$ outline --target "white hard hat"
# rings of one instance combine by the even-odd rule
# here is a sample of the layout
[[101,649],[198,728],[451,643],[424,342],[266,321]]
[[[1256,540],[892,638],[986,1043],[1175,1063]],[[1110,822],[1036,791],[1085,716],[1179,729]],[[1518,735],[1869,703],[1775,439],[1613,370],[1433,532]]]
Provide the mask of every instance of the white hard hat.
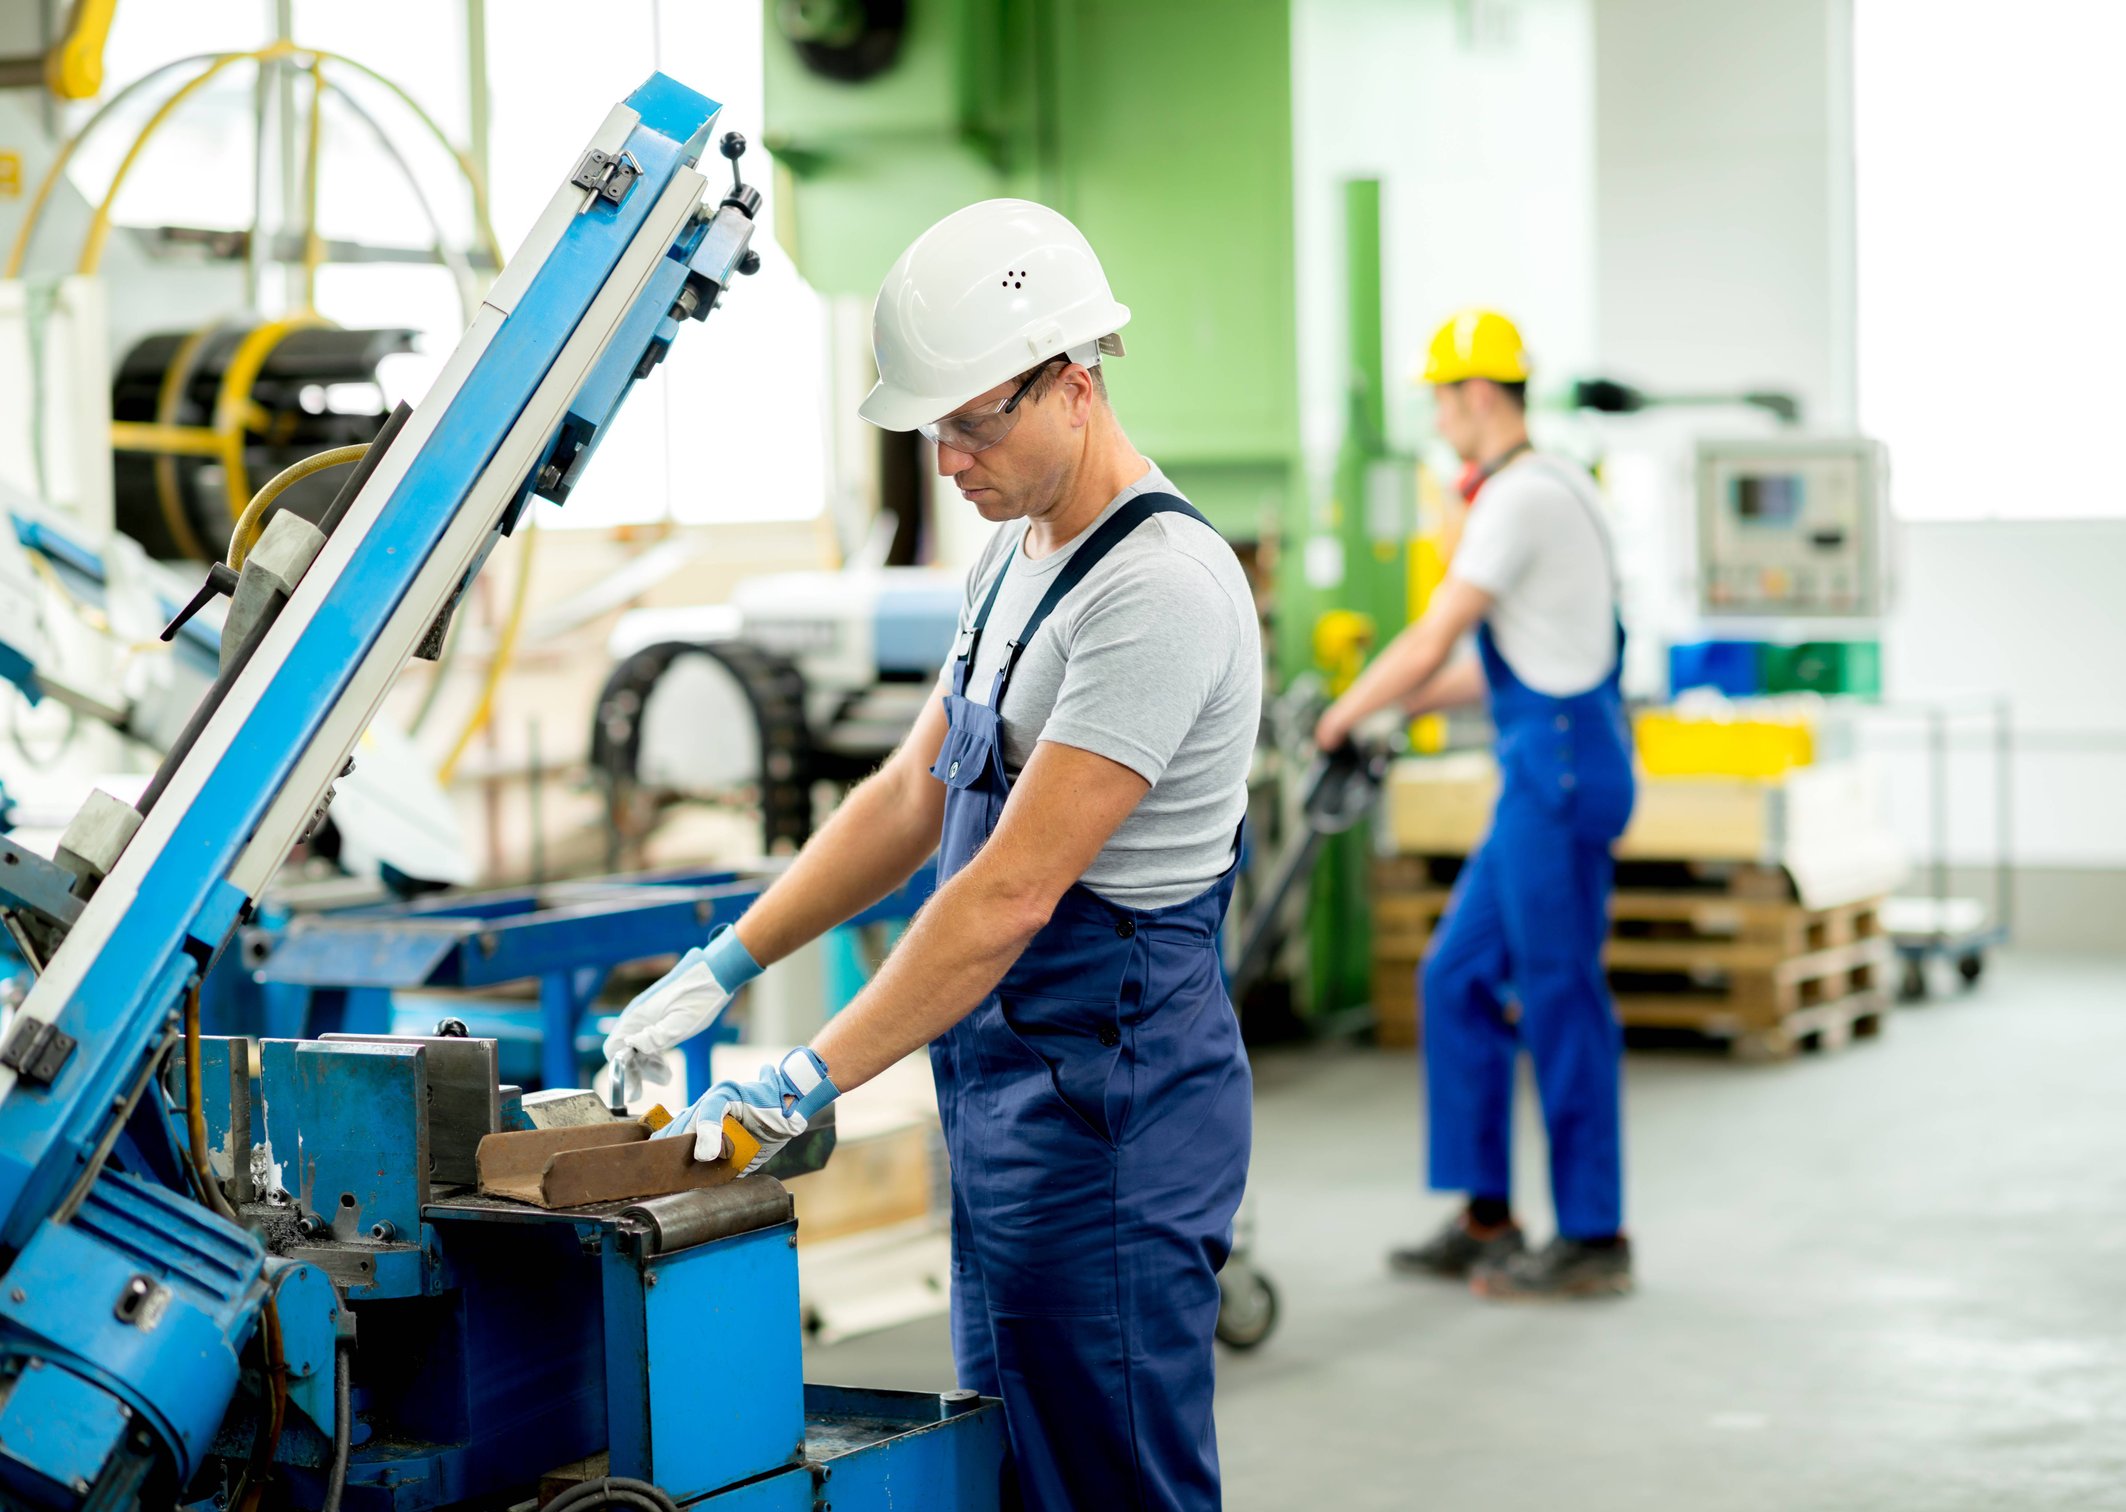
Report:
[[1129,309],[1115,301],[1098,259],[1083,235],[1068,219],[1048,207],[1018,199],[994,199],[974,204],[946,217],[916,239],[888,272],[874,306],[873,341],[879,380],[859,407],[862,418],[889,431],[909,431],[944,416],[967,401],[1059,354],[1087,366],[1124,349],[1116,333],[1131,318]]

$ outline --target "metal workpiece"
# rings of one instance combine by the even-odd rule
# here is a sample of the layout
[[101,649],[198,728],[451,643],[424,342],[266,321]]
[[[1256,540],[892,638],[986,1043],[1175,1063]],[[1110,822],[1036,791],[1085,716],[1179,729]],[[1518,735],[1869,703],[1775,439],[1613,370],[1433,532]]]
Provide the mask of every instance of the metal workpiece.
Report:
[[665,1255],[794,1219],[794,1201],[780,1181],[761,1173],[725,1185],[643,1200],[625,1207],[620,1215],[624,1224],[639,1225],[644,1253]]
[[607,1106],[594,1092],[579,1088],[555,1088],[522,1094],[517,1097],[514,1113],[507,1121],[512,1129],[547,1129],[600,1126],[625,1115],[625,1108],[616,1110]]

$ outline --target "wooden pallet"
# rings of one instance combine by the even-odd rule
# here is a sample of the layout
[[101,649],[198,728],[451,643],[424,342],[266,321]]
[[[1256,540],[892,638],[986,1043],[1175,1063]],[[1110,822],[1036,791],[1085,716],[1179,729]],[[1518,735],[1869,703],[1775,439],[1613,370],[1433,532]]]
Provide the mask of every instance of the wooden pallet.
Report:
[[[1880,1031],[1889,1000],[1892,945],[1883,930],[1878,899],[1822,910],[1804,909],[1777,867],[1640,862],[1620,871],[1620,881],[1653,885],[1619,886],[1611,900],[1612,933],[1603,953],[1620,1017],[1628,1028],[1683,1030],[1724,1040],[1741,1056],[1782,1057],[1803,1048],[1831,1049]],[[1375,1010],[1382,1044],[1415,1044],[1420,1013],[1414,972],[1452,896],[1448,886],[1459,858],[1396,857],[1376,866],[1373,908]]]

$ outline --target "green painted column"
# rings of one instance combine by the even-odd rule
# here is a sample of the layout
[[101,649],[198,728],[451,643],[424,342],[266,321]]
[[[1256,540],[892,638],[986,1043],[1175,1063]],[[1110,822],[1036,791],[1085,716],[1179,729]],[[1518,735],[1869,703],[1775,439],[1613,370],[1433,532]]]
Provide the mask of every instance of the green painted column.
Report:
[[[1392,452],[1387,437],[1381,181],[1362,177],[1343,185],[1346,364],[1346,418],[1327,512],[1317,527],[1333,538],[1341,565],[1340,584],[1318,594],[1313,619],[1337,609],[1360,614],[1371,624],[1375,652],[1404,626],[1407,609],[1407,555],[1414,526],[1414,463]],[[1316,873],[1310,908],[1311,985],[1316,1013],[1341,1011],[1366,1003],[1371,989],[1367,870],[1371,833],[1361,827],[1326,845]]]

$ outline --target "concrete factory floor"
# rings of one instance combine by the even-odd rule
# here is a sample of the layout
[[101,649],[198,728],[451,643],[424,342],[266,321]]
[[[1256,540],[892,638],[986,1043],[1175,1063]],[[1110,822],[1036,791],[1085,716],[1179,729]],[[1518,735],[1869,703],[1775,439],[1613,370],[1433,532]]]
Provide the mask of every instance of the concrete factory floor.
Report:
[[[2025,955],[1999,959],[1978,992],[1896,1012],[1883,1038],[1782,1065],[1746,1065],[1691,1050],[1635,1050],[1627,1060],[1631,1226],[1640,1256],[1640,1294],[1617,1303],[1521,1308],[1482,1304],[1456,1287],[1390,1277],[1383,1253],[1439,1221],[1444,1200],[1420,1194],[1416,1071],[1410,1054],[1319,1049],[1258,1058],[1258,1259],[1283,1292],[1283,1323],[1257,1353],[1220,1355],[1219,1422],[1229,1507],[1609,1512],[2126,1508],[2126,960]],[[906,1387],[951,1386],[946,1329],[940,1318],[812,1351],[809,1378]],[[1548,1236],[1541,1134],[1527,1092],[1519,1154],[1524,1219]]]

